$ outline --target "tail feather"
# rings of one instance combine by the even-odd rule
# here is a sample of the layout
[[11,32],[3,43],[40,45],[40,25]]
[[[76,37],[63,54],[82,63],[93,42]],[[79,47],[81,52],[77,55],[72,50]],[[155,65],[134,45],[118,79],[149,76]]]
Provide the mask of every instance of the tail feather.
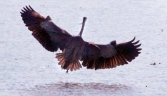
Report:
[[68,67],[67,66],[67,70],[74,71],[72,70],[76,70],[82,66],[78,63],[80,62],[75,62],[77,63],[70,63]]
[[79,61],[77,60],[78,61],[74,60],[71,60],[70,54],[68,57],[66,54],[66,56],[62,53],[57,53],[56,56],[57,60],[58,58],[59,63],[57,64],[61,65],[62,70],[63,69],[66,69],[71,71],[75,70],[73,71],[80,69],[82,67]]

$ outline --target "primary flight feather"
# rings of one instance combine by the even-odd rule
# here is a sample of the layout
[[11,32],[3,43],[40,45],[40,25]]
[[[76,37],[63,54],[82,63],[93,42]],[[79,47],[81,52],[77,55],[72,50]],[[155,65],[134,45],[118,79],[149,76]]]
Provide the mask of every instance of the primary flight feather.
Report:
[[[48,15],[46,18],[41,15],[37,12],[30,6],[26,6],[25,8],[24,6],[20,13],[23,21],[30,31],[32,31],[32,34],[39,42],[45,49],[51,52],[55,52],[59,49],[62,50],[62,53],[57,53],[56,56],[59,62],[59,65],[61,65],[61,68],[68,70],[72,70],[71,71],[80,69],[83,66],[88,68],[86,69],[101,69],[112,68],[121,65],[127,64],[137,57],[140,53],[141,48],[139,48],[141,44],[139,44],[139,41],[135,41],[135,38],[132,40],[128,42],[117,44],[116,41],[113,41],[108,44],[104,45],[98,44],[93,44],[89,42],[84,41],[81,36],[84,29],[85,22],[87,18],[85,17],[83,18],[82,27],[80,32],[78,36],[73,36],[71,35],[66,31],[62,29],[52,22],[52,20]],[[83,61],[81,66],[80,62],[78,61]]]

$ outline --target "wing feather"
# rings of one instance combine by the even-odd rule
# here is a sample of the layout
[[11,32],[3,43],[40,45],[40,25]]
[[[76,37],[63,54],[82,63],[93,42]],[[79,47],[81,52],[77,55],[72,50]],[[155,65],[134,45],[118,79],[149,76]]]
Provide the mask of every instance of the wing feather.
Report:
[[[54,26],[50,26],[50,25],[44,28],[42,28],[44,27],[40,25],[43,24],[47,25],[48,24],[47,20],[48,21],[52,23],[50,18],[49,16],[46,18],[42,16],[37,12],[30,6],[25,6],[27,7],[23,7],[23,8],[20,13],[21,13],[21,16],[23,21],[30,31],[32,31],[32,34],[46,50],[53,52],[58,50],[59,47],[62,51],[64,48],[65,44],[68,39],[68,37],[71,37],[71,35],[69,34],[64,30],[60,28],[54,24],[51,24]],[[56,32],[59,34],[50,34],[50,29],[48,32],[48,28],[51,28],[55,30],[51,30],[56,33]]]
[[[108,47],[108,45],[98,45],[97,43],[97,45],[99,48],[101,52],[99,53],[101,53],[99,58],[98,59],[90,60],[85,60],[83,64],[83,65],[89,69],[100,69],[113,68],[120,65],[128,64],[128,62],[130,62],[137,57],[140,53],[141,48],[138,48],[142,45],[137,43],[139,43],[139,40],[135,42],[134,43],[135,38],[131,40],[131,41],[119,44],[116,44],[116,42],[112,42],[110,47]],[[94,61],[95,61],[95,63],[91,63]],[[110,48],[110,51],[109,49]]]
[[81,57],[83,57],[81,59],[82,61],[87,60],[87,61],[92,60],[99,58],[100,54],[100,50],[98,46],[94,44],[87,42],[85,42],[83,53]]

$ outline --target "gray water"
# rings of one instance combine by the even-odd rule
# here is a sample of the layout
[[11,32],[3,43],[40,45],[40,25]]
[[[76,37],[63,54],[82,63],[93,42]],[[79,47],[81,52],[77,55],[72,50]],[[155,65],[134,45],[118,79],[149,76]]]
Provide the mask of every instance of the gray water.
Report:
[[[144,96],[166,96],[167,82],[167,61],[166,57],[167,49],[166,39],[167,33],[167,0],[151,0],[147,1],[143,0],[138,1],[132,0],[117,1],[113,0],[86,0],[49,0],[45,1],[37,0],[20,0],[14,1],[10,0],[0,1],[0,30],[0,82],[0,96],[73,96]],[[70,33],[70,34],[77,35],[81,27],[82,18],[85,16],[87,17],[85,28],[83,35],[84,40],[87,41],[97,43],[106,44],[113,40],[117,40],[117,43],[119,43],[131,40],[135,36],[142,44],[142,50],[140,55],[134,60],[127,65],[117,67],[113,69],[99,70],[90,70],[83,68],[77,71],[70,72],[66,75],[66,71],[61,69],[55,56],[56,53],[51,53],[45,50],[33,37],[30,32],[25,26],[20,16],[20,10],[26,5],[30,5],[38,12],[42,15],[45,16],[49,15],[56,24]],[[156,65],[152,65],[155,61]]]

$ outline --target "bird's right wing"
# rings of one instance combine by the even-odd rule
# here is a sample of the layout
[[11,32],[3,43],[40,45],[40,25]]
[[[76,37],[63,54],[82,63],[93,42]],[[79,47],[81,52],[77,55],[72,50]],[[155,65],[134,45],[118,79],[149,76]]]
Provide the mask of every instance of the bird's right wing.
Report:
[[[116,41],[110,43],[110,46],[109,44],[105,45],[94,44],[99,47],[100,51],[100,55],[98,59],[97,58],[95,59],[85,59],[82,64],[84,66],[88,68],[89,69],[100,69],[113,68],[120,65],[128,64],[128,62],[130,62],[137,57],[140,53],[141,48],[139,48],[141,44],[137,44],[140,42],[138,41],[134,42],[135,38],[134,39],[128,42],[117,44],[116,45]],[[97,51],[94,51],[91,53],[95,52]]]
[[[36,38],[43,47],[49,51],[53,52],[58,50],[56,49],[60,48],[62,51],[64,48],[64,46],[68,38],[72,36],[64,30],[55,25],[51,20],[49,16],[46,18],[42,16],[37,12],[30,6],[25,6],[27,7],[24,7],[20,13],[21,13],[22,20],[23,20],[25,24],[28,28],[31,32],[32,30],[32,35]],[[54,34],[54,35],[52,34],[53,32]]]
[[95,60],[99,58],[100,54],[100,48],[96,45],[92,43],[88,42],[84,42],[84,47],[83,52],[81,57],[81,61],[86,62],[86,61]]

